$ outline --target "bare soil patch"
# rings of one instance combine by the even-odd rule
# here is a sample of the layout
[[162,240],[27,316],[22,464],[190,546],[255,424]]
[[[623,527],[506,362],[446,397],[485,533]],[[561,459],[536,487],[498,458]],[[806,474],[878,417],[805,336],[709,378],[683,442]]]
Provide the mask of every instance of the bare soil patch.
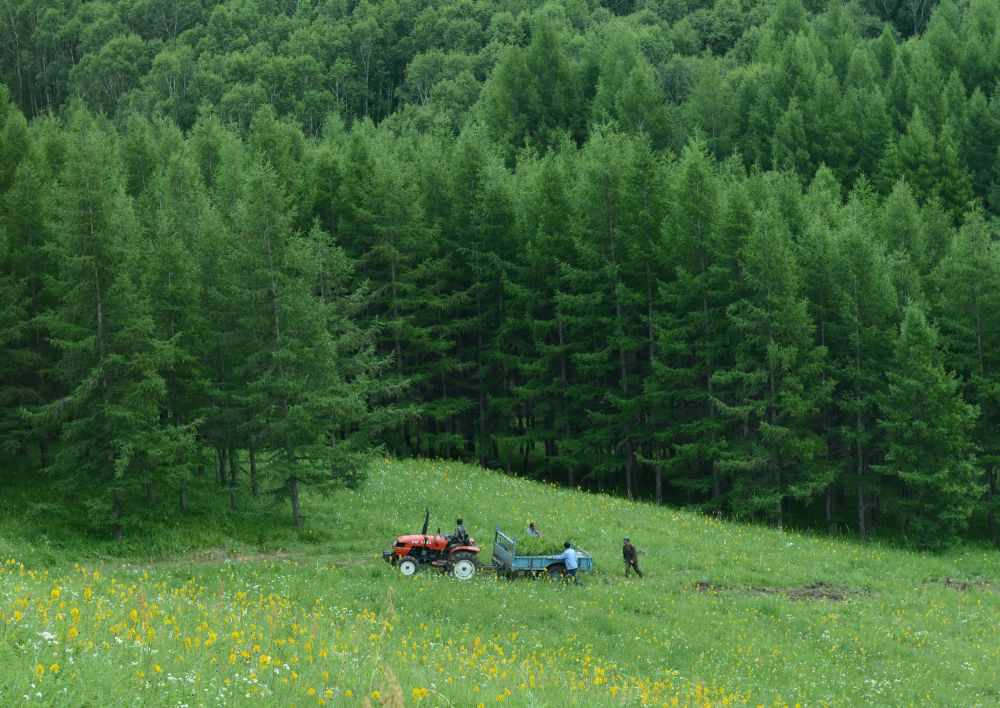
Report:
[[758,587],[742,588],[728,587],[708,581],[698,581],[692,586],[695,591],[705,593],[717,593],[725,591],[740,592],[747,594],[770,595],[780,595],[793,600],[810,600],[843,601],[854,595],[862,594],[866,591],[828,584],[824,581],[818,581],[803,586],[787,587]]
[[953,589],[960,592],[964,592],[973,589],[985,589],[990,590],[995,588],[994,584],[989,581],[980,579],[972,580],[963,580],[946,577],[942,579],[927,581],[930,583],[939,583],[945,587]]
[[754,592],[766,594],[781,594],[793,600],[813,600],[844,601],[853,593],[850,589],[829,584],[823,581],[818,581],[807,585],[788,588],[775,588],[771,587],[759,588],[753,588]]

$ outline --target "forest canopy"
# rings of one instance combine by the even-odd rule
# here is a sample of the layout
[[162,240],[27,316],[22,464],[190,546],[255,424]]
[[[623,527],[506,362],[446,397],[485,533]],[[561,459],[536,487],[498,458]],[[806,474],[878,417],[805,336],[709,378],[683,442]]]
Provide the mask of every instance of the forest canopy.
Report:
[[945,545],[967,534],[997,536],[997,466],[1000,456],[1000,5],[990,0],[855,0],[570,0],[540,4],[523,0],[0,0],[0,452],[14,469],[85,501],[95,521],[121,532],[131,507],[169,491],[185,512],[187,490],[212,468],[233,510],[240,495],[270,490],[289,498],[298,524],[298,484],[353,484],[376,446],[394,454],[468,459],[512,472],[775,523],[898,534],[921,546]]

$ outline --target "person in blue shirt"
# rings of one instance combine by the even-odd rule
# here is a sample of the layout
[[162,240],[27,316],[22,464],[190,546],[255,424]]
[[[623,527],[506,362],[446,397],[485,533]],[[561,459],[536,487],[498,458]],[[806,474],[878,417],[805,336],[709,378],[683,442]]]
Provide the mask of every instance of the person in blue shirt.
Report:
[[578,559],[576,550],[571,545],[569,541],[564,542],[564,550],[557,558],[564,561],[566,573],[573,578],[573,583],[577,582]]

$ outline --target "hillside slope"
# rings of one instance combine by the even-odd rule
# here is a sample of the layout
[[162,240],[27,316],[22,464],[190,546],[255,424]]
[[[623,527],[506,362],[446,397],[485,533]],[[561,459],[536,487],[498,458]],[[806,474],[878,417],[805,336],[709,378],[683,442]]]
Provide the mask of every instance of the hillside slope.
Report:
[[[169,559],[83,560],[53,551],[49,569],[20,563],[38,550],[17,537],[9,517],[0,529],[0,704],[206,704],[255,702],[352,705],[361,701],[456,706],[505,703],[535,706],[649,704],[823,705],[896,704],[980,705],[1000,702],[996,627],[1000,621],[1000,556],[972,549],[937,557],[725,523],[686,513],[547,486],[452,463],[383,461],[375,465],[363,489],[305,499],[308,533],[255,554],[243,538],[220,543],[241,549],[241,558],[189,553]],[[419,529],[425,505],[432,511],[431,527],[447,528],[459,513],[488,556],[494,524],[519,534],[532,518],[551,539],[569,538],[595,555],[597,571],[576,587],[542,581],[500,581],[486,574],[466,584],[430,572],[403,579],[377,557],[395,534]],[[622,578],[619,542],[627,533],[644,552],[644,580]]]

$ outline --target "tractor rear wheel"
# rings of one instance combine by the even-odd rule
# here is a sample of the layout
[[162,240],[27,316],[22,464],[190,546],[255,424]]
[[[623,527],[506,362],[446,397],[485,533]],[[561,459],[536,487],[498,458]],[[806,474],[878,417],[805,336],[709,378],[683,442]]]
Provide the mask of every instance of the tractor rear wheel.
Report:
[[554,564],[547,567],[548,576],[550,580],[560,580],[565,573],[565,566],[561,564]]
[[409,577],[415,575],[420,567],[417,561],[412,558],[404,557],[397,564],[401,575]]
[[459,580],[467,580],[472,578],[476,574],[477,568],[477,560],[474,554],[466,552],[460,552],[454,554],[451,559],[452,569],[452,575]]

